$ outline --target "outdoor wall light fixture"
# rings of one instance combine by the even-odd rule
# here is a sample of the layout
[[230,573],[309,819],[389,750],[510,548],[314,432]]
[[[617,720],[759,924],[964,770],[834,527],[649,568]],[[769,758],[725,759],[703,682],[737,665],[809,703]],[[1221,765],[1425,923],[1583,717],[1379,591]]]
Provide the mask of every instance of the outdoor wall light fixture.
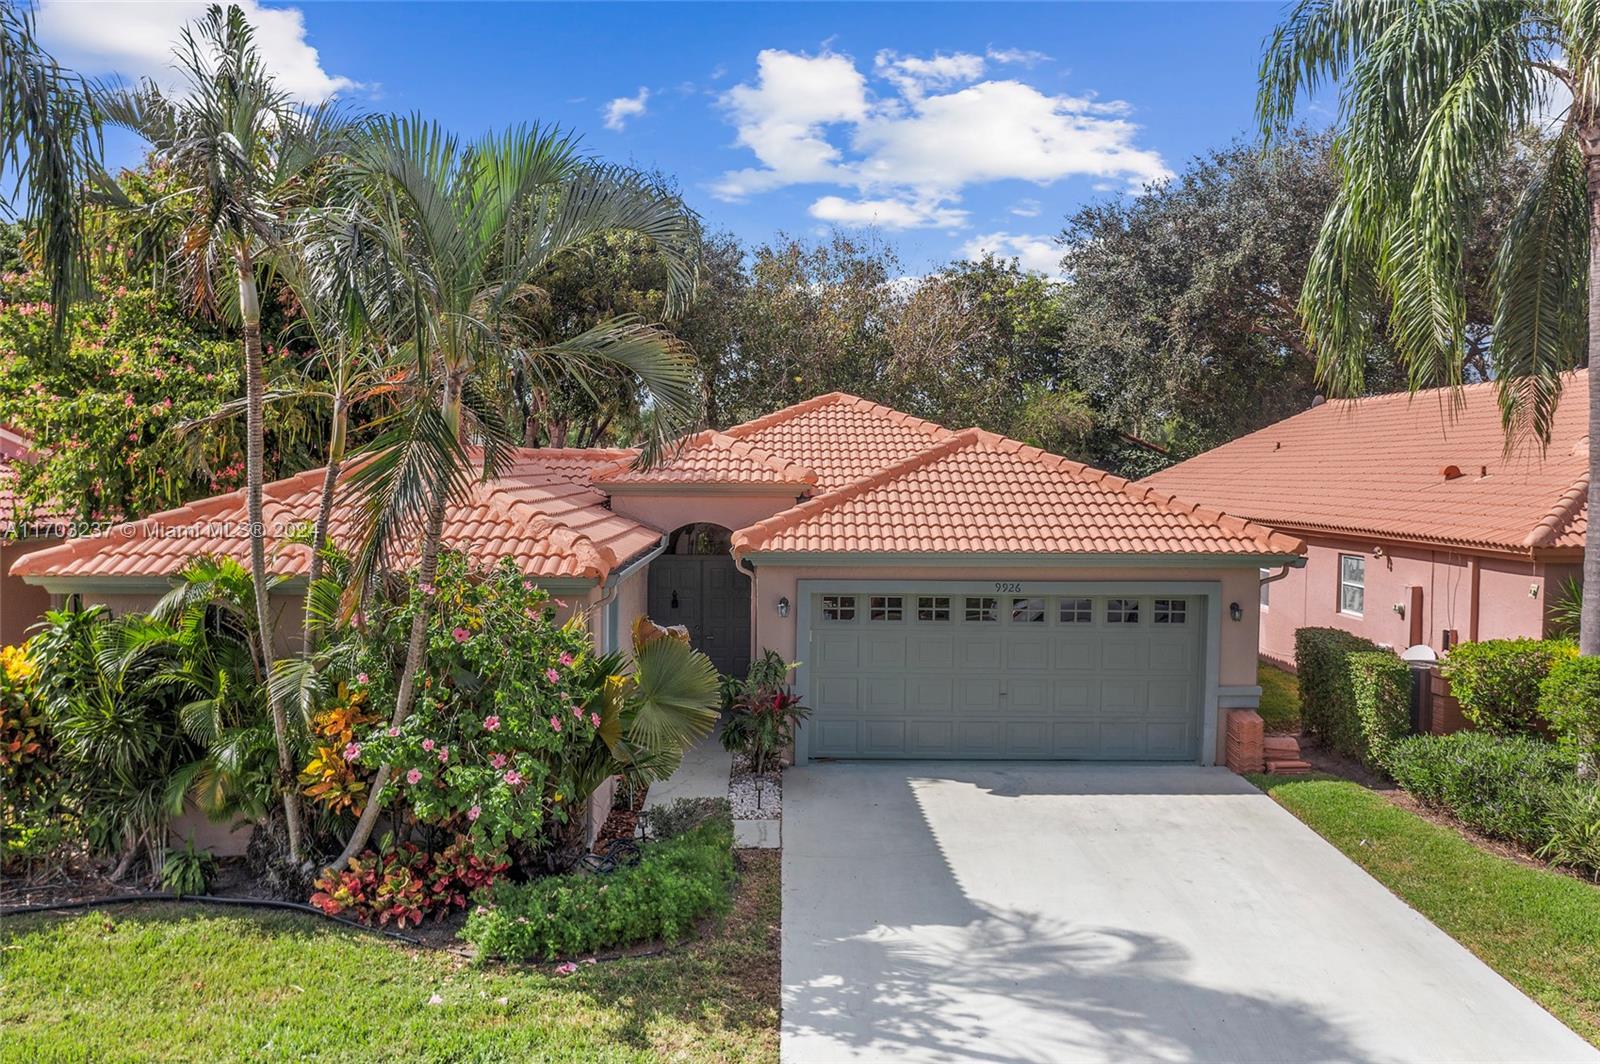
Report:
[[787,618],[790,611],[790,600],[786,597],[780,597],[777,603],[777,613],[780,618]]
[[1242,620],[1242,606],[1237,602],[1232,602],[1229,606],[1229,611],[1230,617],[1234,622],[1238,622]]

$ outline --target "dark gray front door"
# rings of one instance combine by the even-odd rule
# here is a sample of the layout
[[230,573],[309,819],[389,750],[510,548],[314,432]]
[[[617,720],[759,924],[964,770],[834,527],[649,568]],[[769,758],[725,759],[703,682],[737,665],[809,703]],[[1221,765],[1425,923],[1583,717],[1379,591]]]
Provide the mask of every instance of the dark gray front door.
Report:
[[693,646],[707,654],[719,671],[743,676],[750,664],[749,577],[737,568],[731,556],[685,556],[663,555],[651,563],[649,574],[649,617],[661,625],[681,625],[689,631]]

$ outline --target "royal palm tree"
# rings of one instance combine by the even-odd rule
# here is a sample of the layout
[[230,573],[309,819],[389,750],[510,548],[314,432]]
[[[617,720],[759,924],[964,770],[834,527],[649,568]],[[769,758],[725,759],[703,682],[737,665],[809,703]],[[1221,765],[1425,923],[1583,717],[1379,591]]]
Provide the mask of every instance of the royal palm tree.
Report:
[[[1600,361],[1600,153],[1600,8],[1588,0],[1299,0],[1268,42],[1262,66],[1258,113],[1268,138],[1283,132],[1303,98],[1327,85],[1339,88],[1340,108],[1334,148],[1340,183],[1306,275],[1299,308],[1325,384],[1337,395],[1361,395],[1364,363],[1383,320],[1416,388],[1460,385],[1466,341],[1463,247],[1482,200],[1485,176],[1532,125],[1547,132],[1535,174],[1508,223],[1493,273],[1495,312],[1491,357],[1509,449],[1525,442],[1547,443],[1566,370]],[[1587,533],[1580,647],[1585,655],[1600,654],[1600,521],[1591,519]],[[1589,387],[1589,514],[1600,512],[1600,386]]]
[[[346,129],[339,110],[330,104],[308,109],[294,104],[263,65],[241,8],[213,6],[195,26],[184,29],[174,64],[185,85],[172,95],[148,81],[134,89],[104,89],[98,102],[108,122],[129,129],[147,141],[159,162],[181,176],[183,188],[149,210],[183,212],[179,254],[183,283],[198,310],[232,316],[240,326],[246,386],[246,493],[257,629],[265,661],[273,658],[263,511],[265,378],[262,354],[259,259],[283,243],[291,207],[312,198],[319,170],[339,145]],[[280,699],[269,699],[280,766],[279,780],[291,863],[301,862],[299,798],[289,724]],[[138,209],[105,178],[105,199],[114,207]]]
[[[403,543],[416,560],[420,584],[432,584],[448,505],[463,497],[475,480],[496,477],[507,465],[522,433],[503,416],[508,404],[495,390],[513,365],[525,379],[553,384],[592,381],[604,368],[620,367],[634,376],[655,416],[653,436],[643,442],[646,460],[699,419],[699,392],[693,356],[666,332],[629,317],[604,321],[573,337],[542,343],[526,319],[542,296],[537,282],[562,257],[609,233],[643,237],[667,266],[669,307],[682,307],[695,280],[696,226],[679,201],[633,171],[593,163],[581,155],[572,136],[539,126],[523,126],[468,144],[413,116],[375,120],[350,155],[350,178],[363,192],[369,217],[407,279],[395,322],[410,364],[392,414],[378,420],[379,434],[350,479],[362,502],[366,525],[357,573],[372,573]],[[411,626],[392,724],[401,725],[411,709],[424,649],[428,612],[418,610]],[[358,825],[334,867],[340,868],[365,845],[378,814],[390,767],[380,766]]]
[[64,327],[71,302],[86,290],[87,256],[83,241],[84,191],[90,175],[97,169],[100,152],[99,129],[88,89],[81,79],[60,67],[36,40],[32,9],[0,0],[0,174],[12,177],[14,193],[24,198],[24,213],[48,278],[58,337]]

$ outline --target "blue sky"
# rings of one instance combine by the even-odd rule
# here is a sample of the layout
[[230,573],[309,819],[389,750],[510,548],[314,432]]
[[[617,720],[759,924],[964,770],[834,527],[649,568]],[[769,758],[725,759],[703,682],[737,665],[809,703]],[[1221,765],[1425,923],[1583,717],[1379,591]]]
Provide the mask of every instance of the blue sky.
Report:
[[[1127,193],[1250,129],[1260,44],[1284,9],[1278,3],[966,4],[774,4],[250,3],[263,48],[290,88],[307,100],[337,93],[355,108],[421,112],[466,135],[525,119],[553,122],[582,132],[588,149],[601,157],[670,173],[708,223],[758,243],[779,232],[822,235],[832,226],[871,227],[899,248],[910,272],[988,248],[1049,270],[1056,254],[1050,242],[1065,215],[1088,200]],[[88,74],[161,75],[177,26],[204,10],[204,0],[163,3],[96,3],[42,0],[40,31],[61,59]],[[130,144],[113,143],[121,161],[136,158]]]

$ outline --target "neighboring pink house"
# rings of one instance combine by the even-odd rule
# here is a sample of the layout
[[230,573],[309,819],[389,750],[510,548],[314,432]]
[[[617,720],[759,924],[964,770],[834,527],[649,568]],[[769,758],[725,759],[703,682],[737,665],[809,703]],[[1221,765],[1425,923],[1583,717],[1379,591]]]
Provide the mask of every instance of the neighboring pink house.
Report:
[[[507,556],[586,620],[601,648],[622,647],[635,616],[684,626],[722,671],[740,672],[764,648],[800,663],[795,686],[813,713],[797,737],[796,757],[1160,760],[1207,764],[1222,761],[1226,710],[1257,705],[1257,572],[1294,563],[1304,549],[1298,539],[978,429],[956,431],[836,392],[725,430],[692,435],[662,466],[640,471],[630,450],[523,450],[500,481],[476,484],[447,517],[446,540],[485,564]],[[234,492],[30,555],[16,569],[48,592],[129,608],[147,607],[195,552],[247,557],[242,494]],[[321,471],[311,471],[267,486],[266,517],[287,616],[306,562],[305,547],[275,542],[279,532],[313,516]],[[355,533],[355,508],[347,497],[336,514],[334,535],[348,543]]]
[[30,437],[0,424],[0,645],[19,645],[50,604],[50,596],[45,590],[28,584],[11,572],[14,563],[29,552],[60,542],[67,529],[67,521],[57,513],[20,514],[15,494],[11,488],[12,466],[33,459]]
[[1469,385],[1455,394],[1443,389],[1324,403],[1174,466],[1142,482],[1303,537],[1308,546],[1304,568],[1261,573],[1261,654],[1272,661],[1293,665],[1295,629],[1308,626],[1338,626],[1397,649],[1424,643],[1441,653],[1457,641],[1546,635],[1549,614],[1570,578],[1579,576],[1586,525],[1588,373],[1575,372],[1566,381],[1548,449],[1525,443],[1507,456],[1494,384]]

